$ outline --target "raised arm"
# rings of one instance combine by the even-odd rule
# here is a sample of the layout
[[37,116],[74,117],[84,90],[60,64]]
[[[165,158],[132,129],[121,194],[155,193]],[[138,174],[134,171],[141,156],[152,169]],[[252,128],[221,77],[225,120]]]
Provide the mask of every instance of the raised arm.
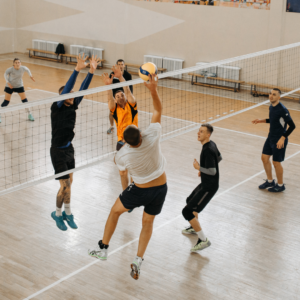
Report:
[[[90,62],[90,69],[86,77],[81,86],[79,91],[88,89],[89,86],[93,77],[95,71],[99,62],[100,62],[100,59],[93,55],[91,59],[89,60]],[[76,97],[74,100],[75,104],[78,106],[81,102],[83,98],[83,96],[79,96],[81,97]]]
[[[107,91],[108,100],[108,104],[109,110],[113,110],[114,109],[116,105],[113,95],[112,90],[108,90],[110,91]],[[106,86],[112,84],[114,76],[110,76],[112,77],[110,78],[108,73],[105,73],[101,75],[100,78]]]
[[[124,82],[126,81],[123,76],[119,66],[118,65],[114,65],[116,66],[113,66],[112,70],[114,74],[114,77],[118,78],[120,82]],[[126,86],[125,85],[124,90],[126,97],[130,103],[134,105],[136,102],[136,100],[132,93],[130,88],[128,87],[130,86]]]
[[[85,62],[86,59],[83,53],[82,56],[80,55],[77,56],[77,64],[74,71],[73,72],[61,93],[61,95],[70,93],[72,90],[76,82],[77,78],[78,75],[81,70],[86,67],[86,63]],[[60,108],[64,104],[64,100],[57,102],[57,106]]]
[[153,105],[154,109],[153,114],[151,121],[151,123],[161,123],[162,107],[162,103],[157,90],[158,80],[158,76],[154,74],[152,74],[148,77],[150,77],[149,82],[146,83],[146,81],[144,84],[149,90],[151,94],[151,96],[153,100]]

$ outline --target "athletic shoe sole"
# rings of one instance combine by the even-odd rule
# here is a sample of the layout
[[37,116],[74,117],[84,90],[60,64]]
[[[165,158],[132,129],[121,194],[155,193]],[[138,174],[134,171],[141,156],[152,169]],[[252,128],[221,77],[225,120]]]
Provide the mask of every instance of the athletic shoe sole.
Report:
[[98,255],[97,256],[97,252],[98,252],[100,251],[91,250],[93,251],[88,250],[88,254],[91,256],[101,260],[107,260],[107,257],[102,257]]
[[191,232],[183,230],[182,231],[183,234],[191,235],[189,234],[195,234],[193,235],[197,234],[195,231]]
[[204,249],[209,247],[210,245],[211,247],[211,243],[209,240],[208,243],[202,248],[198,250],[191,250],[193,249],[189,250],[194,253],[196,253],[202,250],[204,250]]
[[138,280],[139,278],[139,273],[136,265],[135,264],[131,264],[131,270],[132,268],[131,274],[130,274],[133,279]]

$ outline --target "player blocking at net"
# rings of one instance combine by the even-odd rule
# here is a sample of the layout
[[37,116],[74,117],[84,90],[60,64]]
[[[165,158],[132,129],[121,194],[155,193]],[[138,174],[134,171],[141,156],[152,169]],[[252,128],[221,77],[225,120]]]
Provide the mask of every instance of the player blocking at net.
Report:
[[[74,130],[76,122],[76,112],[84,96],[80,97],[72,98],[65,100],[54,102],[51,107],[51,115],[52,137],[50,153],[53,166],[56,174],[58,174],[75,168],[74,147],[73,149],[72,141],[75,135]],[[73,174],[71,173],[66,175],[56,178],[60,183],[60,188],[57,195],[56,204],[56,211],[51,212],[51,217],[55,220],[57,227],[61,230],[66,231],[67,227],[64,222],[65,219],[69,226],[74,229],[78,228],[74,221],[74,217],[71,211],[70,203],[71,199],[71,187],[73,179]],[[85,58],[84,54],[77,56],[77,65],[71,76],[65,86],[60,87],[59,92],[60,95],[72,93],[79,72],[86,67]],[[93,56],[89,61],[90,65],[90,69],[80,88],[80,91],[88,89],[98,64],[100,61],[97,56]],[[62,204],[65,210],[62,213]]]
[[145,83],[151,94],[153,101],[154,110],[150,125],[142,134],[137,126],[133,125],[129,125],[124,132],[124,138],[126,143],[115,156],[115,162],[121,172],[128,171],[134,182],[121,193],[112,208],[106,223],[103,238],[98,243],[101,251],[93,251],[89,252],[90,255],[103,260],[107,259],[109,243],[116,228],[120,215],[128,211],[137,207],[144,206],[142,225],[137,254],[131,266],[131,276],[136,280],[139,278],[141,266],[146,249],[151,237],[153,229],[153,223],[156,215],[160,214],[167,194],[167,179],[165,171],[166,161],[161,151],[160,142],[162,129],[161,124],[162,104],[157,89],[158,79],[157,75],[151,75],[149,83]]
[[195,246],[189,251],[193,252],[197,252],[210,246],[211,244],[207,237],[205,235],[201,227],[198,219],[198,215],[207,205],[219,189],[219,162],[223,159],[215,143],[210,140],[211,135],[213,132],[213,127],[209,124],[202,124],[198,133],[198,141],[200,141],[202,145],[202,150],[200,156],[200,165],[195,158],[193,165],[195,169],[199,171],[197,176],[201,177],[201,182],[186,200],[187,204],[182,211],[183,217],[189,222],[191,226],[183,230],[182,233],[187,234],[197,234],[198,240]]
[[[29,102],[28,101],[26,97],[24,86],[22,78],[25,72],[27,72],[31,79],[31,80],[35,82],[35,80],[30,71],[27,67],[21,65],[21,61],[18,57],[13,60],[13,67],[9,68],[5,71],[4,77],[6,82],[6,85],[4,90],[5,94],[5,97],[3,103],[2,102],[1,107],[5,107],[9,105],[11,98],[11,96],[14,92],[19,94],[20,98],[23,103]],[[29,108],[27,108],[26,111],[28,114],[28,118],[30,121],[34,121],[34,117],[31,113]],[[0,124],[1,122],[1,114],[0,116]]]
[[[128,125],[133,125],[138,126],[138,115],[137,104],[136,100],[129,87],[125,85],[124,90],[120,89],[116,91],[109,90],[108,93],[108,105],[110,112],[114,119],[117,127],[117,131],[118,141],[116,146],[116,150],[119,151],[125,143],[124,136],[124,132]],[[120,66],[116,65],[112,69],[114,76],[110,76],[105,72],[101,77],[101,78],[105,85],[112,85],[114,77],[118,79],[121,83],[126,81],[123,76]],[[123,172],[120,172],[121,182],[124,191],[129,185],[128,174],[127,170]]]

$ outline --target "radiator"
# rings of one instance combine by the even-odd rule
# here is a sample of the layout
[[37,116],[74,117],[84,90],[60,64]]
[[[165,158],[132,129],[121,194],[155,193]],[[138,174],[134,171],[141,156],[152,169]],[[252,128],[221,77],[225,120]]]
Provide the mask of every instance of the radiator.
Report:
[[92,56],[93,48],[94,47],[88,47],[84,46],[83,53],[84,51],[85,56],[87,56],[91,57]]
[[[183,64],[184,60],[178,59],[176,59],[164,57],[163,60],[163,68],[167,69],[167,73],[168,72],[176,70],[179,70],[183,68]],[[171,76],[174,78],[182,79],[182,74],[178,74],[180,75]]]
[[[198,74],[207,75],[209,77],[213,75],[211,74],[217,74],[217,66],[212,66],[214,67],[210,67],[194,72]],[[197,82],[211,84],[216,84],[216,80],[212,79],[203,78],[199,77],[197,77]],[[197,65],[195,66],[202,66],[209,63],[205,62],[199,62],[195,64]]]
[[[33,41],[32,39],[32,48],[37,49],[43,50],[47,51],[47,42],[43,40],[38,40],[34,39]],[[47,54],[38,52],[35,54],[42,57],[46,57],[46,55]]]
[[91,51],[91,55],[97,55],[98,58],[103,59],[103,53],[104,49],[98,48],[93,48],[92,53]]
[[158,68],[162,68],[163,66],[163,57],[150,55],[144,55],[144,63],[151,62],[155,64]]
[[[81,45],[70,45],[70,54],[74,55],[78,55],[79,53],[83,53],[84,51],[84,49],[85,47]],[[77,62],[77,59],[76,58],[72,58],[71,61],[73,62]]]
[[[224,66],[220,65],[222,66],[218,66],[217,71],[217,77],[219,77],[227,79],[240,80],[240,72],[241,68],[228,66]],[[218,80],[217,83],[218,85],[223,86],[231,87],[235,87],[235,83],[232,83]]]
[[[47,51],[55,52],[57,47],[59,43],[58,42],[54,42],[49,41],[45,42],[47,43]],[[47,54],[46,53],[46,57],[53,58],[57,58],[57,55]]]

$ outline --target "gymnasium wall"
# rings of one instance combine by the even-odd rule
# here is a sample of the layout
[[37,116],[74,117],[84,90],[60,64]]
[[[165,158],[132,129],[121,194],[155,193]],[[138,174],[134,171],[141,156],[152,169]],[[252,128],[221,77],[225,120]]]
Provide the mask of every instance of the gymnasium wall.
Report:
[[15,22],[15,9],[14,4],[15,6],[14,0],[0,0],[0,41],[1,39],[0,46],[0,54],[9,53],[14,52],[14,44]]
[[124,58],[127,62],[139,64],[143,62],[143,54],[149,54],[185,59],[184,67],[189,67],[200,61],[208,62],[236,56],[286,44],[300,40],[300,33],[298,29],[300,24],[300,16],[293,18],[285,18],[285,0],[278,0],[273,3],[270,11],[253,9],[236,9],[221,7],[182,5],[131,0],[87,0],[83,2],[79,0],[15,0],[17,8],[16,25],[16,46],[15,51],[24,52],[31,44],[31,39],[42,39],[56,41],[64,43],[68,53],[70,44],[82,44],[88,46],[104,48],[105,52],[104,57],[109,65],[113,64],[117,58]]

